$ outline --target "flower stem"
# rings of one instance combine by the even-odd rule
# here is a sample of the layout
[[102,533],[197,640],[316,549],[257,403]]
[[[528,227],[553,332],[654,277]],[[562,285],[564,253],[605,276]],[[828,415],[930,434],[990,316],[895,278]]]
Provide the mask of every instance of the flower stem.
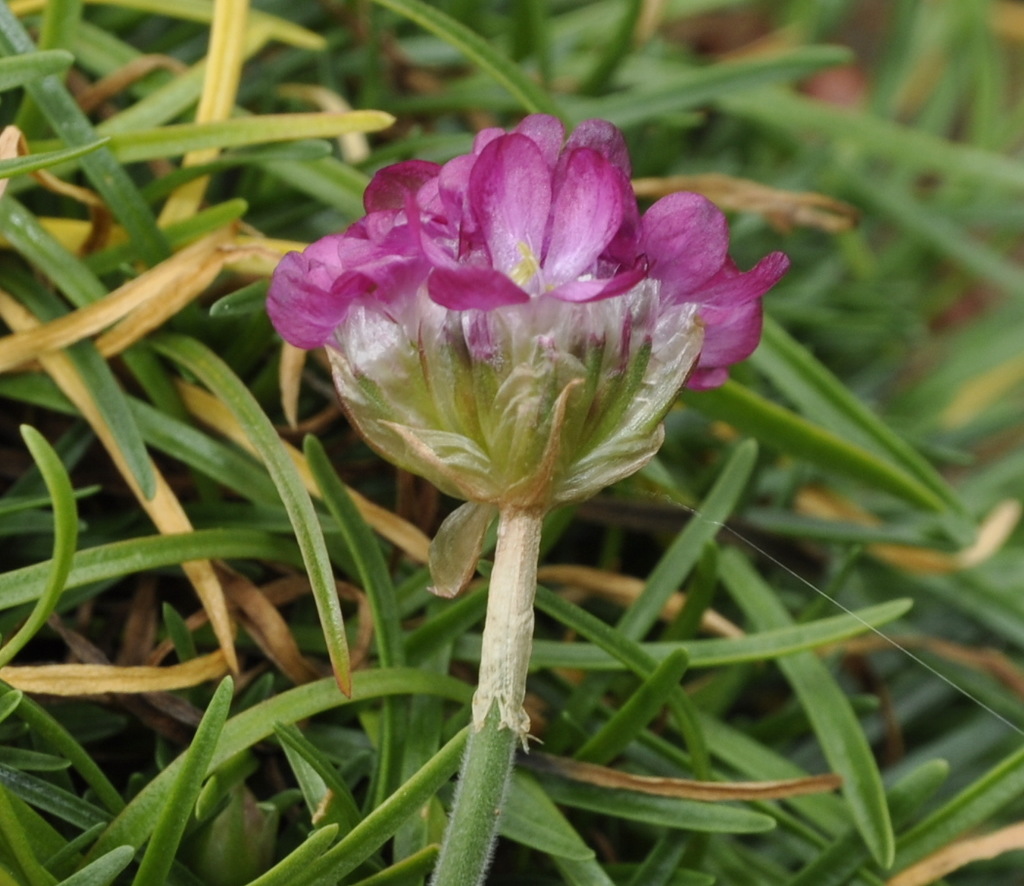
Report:
[[432,886],[476,886],[483,883],[491,858],[500,815],[517,741],[525,743],[530,721],[522,708],[532,640],[534,599],[542,516],[535,512],[503,511],[500,517],[498,538],[483,636],[479,684],[473,703],[474,730],[469,740],[460,773],[453,809],[433,879]]

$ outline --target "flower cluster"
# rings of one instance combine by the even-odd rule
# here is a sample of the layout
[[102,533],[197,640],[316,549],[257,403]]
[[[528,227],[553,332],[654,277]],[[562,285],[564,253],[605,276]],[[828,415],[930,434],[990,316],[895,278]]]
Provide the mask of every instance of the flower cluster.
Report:
[[326,345],[342,402],[369,443],[398,465],[427,477],[446,493],[495,506],[539,511],[583,498],[642,467],[661,445],[661,419],[682,387],[712,387],[725,381],[729,365],[749,356],[761,336],[761,297],[783,274],[789,261],[775,252],[744,273],[728,258],[728,228],[723,214],[699,194],[679,193],[664,197],[641,215],[630,185],[630,168],[623,136],[612,124],[597,120],[581,123],[568,136],[557,118],[533,114],[509,132],[490,128],[477,134],[472,152],[440,165],[414,159],[377,173],[365,192],[366,216],[348,229],[285,257],[274,274],[268,297],[269,315],[284,338],[303,349]]

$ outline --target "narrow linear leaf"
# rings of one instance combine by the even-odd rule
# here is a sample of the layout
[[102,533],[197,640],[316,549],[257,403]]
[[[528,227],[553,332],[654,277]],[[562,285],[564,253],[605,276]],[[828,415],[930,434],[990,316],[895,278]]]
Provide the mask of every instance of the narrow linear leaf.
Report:
[[467,726],[441,748],[430,760],[338,843],[309,865],[306,871],[297,873],[292,886],[305,886],[329,877],[336,881],[342,878],[357,867],[390,838],[405,821],[419,812],[425,804],[457,770],[469,730]]
[[32,153],[25,156],[0,161],[0,180],[50,167],[68,161],[73,160],[98,149],[108,143],[109,139],[104,138],[88,144],[72,148]]
[[[362,816],[347,783],[342,780],[335,769],[319,750],[292,724],[277,724],[274,729],[274,733],[284,749],[302,790],[311,813],[315,812],[326,794],[330,793],[330,801],[323,824],[334,822],[346,833],[358,823]],[[320,794],[315,796],[309,784],[304,784],[304,774],[301,770],[303,766],[311,770],[319,781],[318,785],[313,786]]]
[[[401,629],[401,617],[396,593],[377,539],[359,513],[349,494],[333,469],[322,446],[315,437],[308,434],[304,440],[304,453],[324,502],[340,529],[370,605],[378,657],[382,667],[396,667],[405,663]],[[382,709],[379,729],[377,766],[371,794],[377,806],[397,786],[401,755],[402,734],[399,708],[393,700],[387,700]]]
[[0,782],[16,796],[32,807],[83,829],[107,822],[110,818],[104,811],[78,796],[43,779],[0,763]]
[[329,824],[315,829],[297,848],[258,878],[250,882],[247,886],[292,886],[317,859],[321,858],[335,840],[339,831],[338,824]]
[[227,717],[233,693],[233,682],[229,676],[220,683],[197,729],[189,748],[184,752],[182,762],[168,793],[167,801],[156,821],[154,829],[133,882],[133,886],[165,886],[170,869],[177,854],[182,835],[190,819],[204,779],[208,771],[222,730]]
[[676,649],[668,655],[598,732],[593,735],[574,755],[577,760],[600,764],[606,763],[621,753],[661,710],[666,704],[672,692],[677,688],[690,661],[684,649]]
[[934,500],[955,511],[960,511],[963,507],[948,485],[931,465],[904,440],[887,426],[881,418],[858,399],[803,347],[770,318],[766,318],[762,343],[750,359],[773,383],[805,413],[837,435],[869,449],[898,466],[930,491]]
[[54,533],[53,554],[46,583],[29,617],[18,630],[0,649],[0,668],[9,663],[14,657],[42,627],[55,607],[69,575],[78,537],[78,518],[73,487],[69,476],[56,452],[39,432],[27,425],[21,428],[22,435],[43,477],[52,500],[54,519]]
[[0,59],[0,91],[6,91],[20,87],[31,81],[53,74],[59,74],[67,70],[74,62],[74,56],[70,52],[61,49],[40,50],[29,55],[17,55]]
[[1024,189],[1024,169],[1016,158],[966,144],[957,143],[925,130],[889,121],[869,112],[858,112],[777,89],[768,89],[750,93],[723,95],[717,103],[727,112],[759,121],[768,126],[800,133],[812,132],[853,146],[866,154],[895,161],[915,170],[934,172],[946,177],[957,177],[980,185]]
[[[69,589],[138,572],[200,559],[263,558],[297,565],[300,561],[293,543],[268,532],[238,529],[208,529],[173,535],[152,536],[111,543],[79,551],[75,554],[64,588]],[[51,568],[48,561],[0,574],[0,607],[6,608],[36,600]]]
[[747,61],[723,62],[651,79],[643,85],[613,93],[603,98],[565,102],[574,120],[581,120],[591,117],[602,117],[621,127],[632,126],[666,114],[689,110],[714,101],[760,88],[771,82],[792,82],[806,77],[819,70],[849,62],[850,52],[843,47],[805,47],[780,55]]
[[[168,255],[168,248],[153,215],[129,176],[106,147],[81,156],[80,163],[89,180],[136,243],[140,257],[149,264],[154,265]],[[93,144],[97,139],[97,134],[75,100],[55,73],[25,82],[25,89],[66,145],[72,147]],[[32,55],[37,51],[28,34],[7,4],[3,2],[0,6],[0,53],[5,56]]]
[[90,863],[68,877],[60,881],[59,886],[106,886],[113,883],[118,875],[132,862],[135,852],[131,846],[122,846],[114,849]]
[[52,886],[55,880],[42,865],[33,850],[29,836],[25,829],[28,823],[21,820],[16,811],[15,801],[9,795],[5,786],[0,783],[0,836],[7,853],[24,879],[14,880],[12,875],[10,882],[19,886]]
[[234,118],[219,122],[172,124],[153,129],[114,134],[110,136],[110,149],[121,163],[136,162],[181,155],[193,151],[214,148],[227,149],[274,142],[314,138],[331,138],[352,132],[375,132],[386,128],[394,122],[392,115],[379,111],[349,111],[351,112],[268,115]]
[[740,833],[756,833],[771,830],[777,825],[770,816],[749,810],[716,803],[705,803],[691,800],[654,796],[623,790],[602,788],[579,782],[568,782],[553,777],[546,782],[545,790],[554,802],[623,819],[655,825],[699,832]]
[[1008,756],[901,837],[893,871],[902,870],[947,845],[967,831],[980,825],[1009,803],[1016,802],[1024,791],[1024,747]]
[[188,369],[224,402],[245,429],[276,485],[292,524],[306,567],[319,614],[335,676],[342,691],[348,693],[352,687],[347,641],[333,573],[320,525],[309,496],[294,464],[285,451],[271,422],[249,390],[224,362],[198,341],[179,335],[163,334],[151,340],[158,351]]
[[[331,678],[300,686],[277,695],[250,708],[230,719],[225,726],[210,765],[214,770],[233,756],[270,736],[276,723],[296,723],[320,713],[350,704],[397,695],[418,695],[440,697],[467,705],[473,688],[458,679],[407,668],[359,671],[353,673],[353,695],[350,700],[341,694],[335,680]],[[150,832],[157,817],[166,804],[170,788],[183,760],[179,757],[143,788],[96,842],[91,851],[93,857],[122,844],[139,846]]]
[[[779,660],[779,666],[792,686],[810,722],[832,769],[844,779],[843,793],[857,828],[876,861],[885,868],[892,866],[895,850],[895,840],[880,774],[870,746],[848,700],[823,663],[811,653],[803,652]],[[787,626],[791,619],[772,590],[767,587],[745,558],[737,550],[723,551],[721,562],[722,579],[731,594],[753,623],[761,629]]]
[[514,771],[499,823],[499,832],[502,837],[549,855],[579,861],[593,859],[595,854],[533,777],[521,771]]
[[946,502],[913,474],[770,401],[731,379],[719,388],[692,392],[687,395],[687,403],[710,418],[726,422],[738,430],[781,452],[806,461],[833,474],[857,480],[898,496],[914,504],[936,510],[944,508]]
[[500,84],[522,103],[524,109],[530,112],[541,112],[559,116],[560,112],[549,94],[531,79],[514,63],[496,51],[492,44],[484,38],[441,11],[419,0],[374,0],[377,4],[389,9],[411,20],[458,50]]
[[71,763],[110,813],[115,814],[124,808],[124,802],[118,792],[89,753],[49,712],[32,699],[13,689],[0,685],[0,705],[6,706],[12,698],[19,699],[16,714],[29,728],[38,741]]

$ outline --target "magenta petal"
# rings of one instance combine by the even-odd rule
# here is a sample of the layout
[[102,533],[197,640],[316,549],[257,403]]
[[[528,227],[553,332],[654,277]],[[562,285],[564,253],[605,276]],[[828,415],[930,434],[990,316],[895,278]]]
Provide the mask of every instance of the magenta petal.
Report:
[[631,167],[627,145],[621,131],[608,121],[597,119],[588,119],[577,125],[568,138],[565,148],[566,152],[579,147],[586,147],[598,152],[607,160],[622,171],[628,179],[631,175]]
[[563,124],[557,117],[541,114],[534,114],[526,117],[517,125],[514,131],[529,138],[537,145],[549,167],[554,170],[565,140],[565,130]]
[[273,273],[267,296],[267,312],[274,326],[284,339],[295,346],[306,349],[317,348],[327,341],[348,309],[350,302],[346,296],[335,294],[332,289],[336,273],[321,264],[312,262],[303,254],[292,252],[285,255]]
[[530,296],[503,274],[486,267],[462,266],[455,268],[434,268],[428,279],[428,292],[431,300],[450,310],[490,310],[502,306],[530,301]]
[[536,256],[540,254],[551,201],[551,173],[539,148],[525,135],[511,134],[494,140],[484,148],[473,167],[469,177],[469,200],[476,220],[483,233],[494,267],[505,273],[511,273],[524,259],[524,247]]
[[579,148],[572,152],[556,182],[556,189],[551,215],[551,233],[543,263],[545,279],[548,284],[558,284],[588,272],[619,229],[623,218],[621,172],[596,152],[588,148]]
[[717,316],[710,323],[703,309],[699,315],[705,323],[705,334],[701,354],[697,364],[697,369],[712,369],[718,367],[726,367],[745,359],[752,353],[759,343],[763,321],[762,306],[760,300],[753,300],[736,307],[726,315],[725,311],[717,312]]
[[686,388],[693,390],[706,390],[718,387],[725,383],[728,379],[729,373],[727,368],[719,367],[705,370],[698,367],[692,372],[687,381]]
[[702,305],[726,307],[760,297],[775,285],[785,273],[789,266],[789,259],[784,253],[774,252],[763,258],[751,271],[740,272],[732,260],[728,258],[718,273],[703,285],[697,299]]
[[405,208],[407,196],[415,195],[425,183],[439,174],[441,167],[435,163],[419,160],[410,160],[384,168],[377,172],[365,190],[363,200],[365,209],[369,213],[381,210],[397,210]]
[[638,267],[610,278],[586,280],[571,280],[547,292],[545,296],[568,302],[580,303],[600,300],[620,295],[630,290],[644,278],[644,270]]
[[728,230],[725,217],[709,200],[697,194],[682,192],[663,197],[647,210],[642,219],[643,247],[650,262],[652,276],[663,283],[663,297],[671,301],[684,301],[720,270],[726,260],[728,245]]

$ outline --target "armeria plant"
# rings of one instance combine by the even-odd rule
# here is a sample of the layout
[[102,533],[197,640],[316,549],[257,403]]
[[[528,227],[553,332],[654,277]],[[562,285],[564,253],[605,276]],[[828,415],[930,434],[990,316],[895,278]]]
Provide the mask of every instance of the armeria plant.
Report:
[[467,501],[444,522],[431,549],[431,568],[436,592],[449,597],[462,589],[474,573],[485,533],[497,515],[498,539],[491,579],[471,737],[435,882],[448,886],[481,881],[497,824],[491,811],[501,800],[517,742],[525,746],[530,724],[523,705],[533,626],[533,603],[542,519],[552,508],[582,500],[645,466],[661,445],[663,417],[683,387],[704,388],[722,384],[730,365],[749,356],[761,336],[761,297],[784,274],[789,260],[777,251],[742,273],[729,257],[727,220],[713,204],[697,194],[678,193],[662,198],[641,215],[630,185],[630,163],[622,134],[607,121],[587,120],[568,134],[556,118],[533,114],[509,132],[488,128],[477,135],[472,152],[440,165],[423,161],[403,162],[379,171],[365,192],[366,216],[346,230],[285,257],[274,274],[268,297],[269,314],[284,339],[304,349],[326,346],[339,396],[350,420],[373,448],[394,464],[427,478],[445,493]]

